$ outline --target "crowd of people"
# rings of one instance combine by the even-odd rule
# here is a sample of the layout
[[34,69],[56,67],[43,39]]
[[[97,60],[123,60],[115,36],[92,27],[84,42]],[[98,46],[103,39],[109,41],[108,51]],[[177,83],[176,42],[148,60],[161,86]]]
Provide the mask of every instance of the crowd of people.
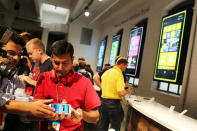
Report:
[[[59,40],[53,43],[51,47],[51,56],[47,56],[44,43],[38,38],[32,38],[31,33],[25,32],[19,34],[7,27],[1,25],[0,30],[0,47],[1,51],[0,58],[0,112],[4,114],[7,113],[5,117],[5,124],[3,130],[4,131],[30,131],[51,131],[55,130],[66,131],[64,130],[73,131],[82,131],[84,127],[83,122],[92,123],[96,124],[99,131],[107,131],[110,126],[117,131],[119,131],[124,114],[122,109],[121,102],[120,102],[126,94],[130,94],[131,90],[127,86],[127,81],[123,73],[129,63],[125,57],[117,57],[115,65],[111,66],[107,63],[102,71],[94,75],[94,73],[90,66],[83,57],[78,58],[78,62],[74,58],[74,50],[73,45],[65,40]],[[71,107],[71,112],[68,114],[55,112],[55,109],[49,106],[50,103],[57,104],[69,104]],[[57,128],[50,125],[50,121],[58,121],[61,126]],[[97,94],[94,88],[94,84],[101,88],[101,92]],[[4,117],[0,117],[2,121]]]

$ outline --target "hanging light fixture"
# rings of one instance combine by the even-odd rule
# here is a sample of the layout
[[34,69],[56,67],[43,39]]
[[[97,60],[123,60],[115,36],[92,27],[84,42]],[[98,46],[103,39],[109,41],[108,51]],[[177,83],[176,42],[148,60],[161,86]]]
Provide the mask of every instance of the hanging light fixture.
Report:
[[85,10],[84,15],[88,17],[90,14],[89,9],[88,11],[88,7],[86,7]]

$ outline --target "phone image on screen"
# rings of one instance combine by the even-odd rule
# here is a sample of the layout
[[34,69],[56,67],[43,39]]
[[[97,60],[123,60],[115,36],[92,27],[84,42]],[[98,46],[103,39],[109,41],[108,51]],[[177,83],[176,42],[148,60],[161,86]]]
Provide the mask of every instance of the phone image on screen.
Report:
[[63,110],[65,114],[67,114],[71,113],[71,105],[69,104],[50,104],[49,106],[53,107],[55,110],[54,112],[58,112],[58,114],[62,114]]

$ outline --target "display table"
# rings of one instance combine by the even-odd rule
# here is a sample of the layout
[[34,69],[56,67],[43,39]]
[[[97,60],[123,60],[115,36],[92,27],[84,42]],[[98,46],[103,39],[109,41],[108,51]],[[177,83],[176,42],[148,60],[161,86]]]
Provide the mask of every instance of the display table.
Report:
[[192,131],[197,130],[197,120],[191,118],[187,116],[181,114],[177,112],[172,109],[170,109],[167,107],[154,101],[154,99],[148,99],[143,97],[131,95],[129,95],[125,97],[125,98],[131,107],[145,116],[156,122],[170,130],[177,131]]

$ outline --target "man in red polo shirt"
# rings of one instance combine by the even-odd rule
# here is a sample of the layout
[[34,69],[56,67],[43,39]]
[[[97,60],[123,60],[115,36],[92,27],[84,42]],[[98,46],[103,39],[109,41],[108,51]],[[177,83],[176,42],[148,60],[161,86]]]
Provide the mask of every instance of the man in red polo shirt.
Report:
[[[54,68],[52,71],[41,74],[38,79],[34,95],[35,100],[36,99],[46,99],[50,98],[54,100],[54,103],[62,103],[62,101],[66,101],[68,105],[69,104],[70,104],[72,108],[76,109],[79,113],[79,114],[74,111],[71,112],[71,117],[66,119],[61,120],[60,125],[60,131],[82,131],[83,129],[83,125],[82,120],[84,120],[89,123],[96,123],[99,119],[99,113],[98,108],[101,104],[98,96],[92,85],[91,81],[87,78],[81,75],[73,70],[72,65],[74,58],[73,56],[74,52],[73,45],[64,40],[59,40],[61,41],[57,41],[52,45],[51,49],[52,53],[52,63]],[[41,126],[40,130],[46,130],[46,128],[42,127]]]

